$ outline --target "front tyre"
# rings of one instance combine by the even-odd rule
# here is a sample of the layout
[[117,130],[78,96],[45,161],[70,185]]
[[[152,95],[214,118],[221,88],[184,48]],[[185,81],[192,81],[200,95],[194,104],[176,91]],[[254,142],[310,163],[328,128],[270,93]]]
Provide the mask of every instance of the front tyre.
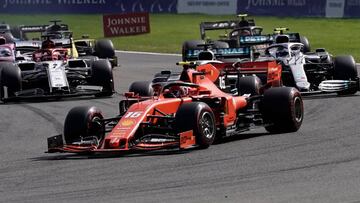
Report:
[[[20,91],[22,88],[22,81],[21,72],[20,68],[16,65],[12,63],[5,62],[1,62],[3,63],[0,63],[0,98],[2,99],[6,96],[11,97],[15,96],[15,92]],[[7,95],[5,95],[4,87],[8,88],[7,89]]]
[[304,46],[302,51],[305,53],[310,52],[311,50],[310,43],[307,37],[303,36],[300,36],[300,44],[301,42]]
[[190,103],[186,103],[181,105],[177,111],[175,118],[175,123],[178,134],[185,131],[193,130],[194,135],[196,140],[196,144],[203,149],[208,148],[214,141],[216,133],[215,118],[214,114],[211,108],[206,104],[202,102],[194,102]]
[[88,55],[85,56],[79,57],[79,58],[84,60],[88,67],[92,67],[92,66],[95,60],[96,61],[100,59],[96,56]]
[[[339,56],[335,57],[334,62],[334,79],[337,80],[344,80],[357,81],[358,79],[358,73],[356,65],[356,63],[353,57],[349,55],[345,55],[343,56]],[[348,95],[355,94],[358,90],[358,84],[356,87],[339,92],[338,91],[338,95]]]
[[91,84],[93,85],[102,86],[103,88],[102,92],[95,95],[98,96],[111,96],[114,92],[114,86],[112,68],[110,62],[107,60],[97,60],[92,63],[91,71],[92,69]]
[[99,120],[103,118],[102,112],[96,107],[80,106],[82,107],[75,107],[70,110],[66,117],[64,127],[64,132],[65,144],[69,144],[91,136],[95,136],[99,141],[104,135],[104,129]]
[[139,95],[140,96],[153,96],[154,92],[153,93],[152,82],[148,81],[134,81],[129,87],[129,92],[134,92],[134,93]]

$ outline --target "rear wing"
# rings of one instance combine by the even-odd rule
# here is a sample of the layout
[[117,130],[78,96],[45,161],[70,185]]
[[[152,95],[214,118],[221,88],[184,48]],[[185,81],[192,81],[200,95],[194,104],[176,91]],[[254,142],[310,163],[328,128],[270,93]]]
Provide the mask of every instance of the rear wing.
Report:
[[49,22],[54,22],[54,24],[48,25],[23,25],[19,26],[20,30],[20,33],[21,39],[24,39],[26,35],[26,33],[35,33],[37,32],[42,33],[46,31],[55,31],[68,30],[68,25],[64,24],[56,24],[56,22],[61,22],[59,21],[51,21]]
[[208,22],[204,22],[200,23],[200,29],[201,39],[205,40],[206,36],[205,32],[207,31],[205,30],[214,30],[233,29],[238,28],[246,26],[255,26],[255,22],[253,19],[249,19],[245,20],[244,19],[240,20],[232,20],[226,21]]
[[20,28],[20,39],[26,39],[26,33],[33,33],[37,32],[41,33],[45,31],[48,26],[49,25],[22,25],[18,28]]
[[267,59],[256,61],[247,60],[243,61],[240,61],[236,63],[221,63],[211,64],[226,75],[256,75],[262,82],[263,88],[274,87],[280,86],[281,82],[281,76],[282,66],[276,62],[273,58],[265,58]]
[[[210,49],[215,55],[216,58],[250,58],[251,56],[251,48],[249,47],[239,47],[237,48],[216,48]],[[199,53],[204,51],[205,50],[200,48],[198,49],[192,49],[186,50],[184,59],[187,61],[193,61],[198,60],[198,57]]]
[[205,32],[207,30],[216,30],[229,29],[233,29],[237,27],[239,21],[234,20],[232,21],[226,21],[208,22],[204,22],[200,23],[200,29],[201,39],[203,39],[203,41],[206,37]]
[[35,51],[40,49],[41,47],[41,41],[15,41],[16,51],[18,51],[22,54],[27,53],[31,53]]

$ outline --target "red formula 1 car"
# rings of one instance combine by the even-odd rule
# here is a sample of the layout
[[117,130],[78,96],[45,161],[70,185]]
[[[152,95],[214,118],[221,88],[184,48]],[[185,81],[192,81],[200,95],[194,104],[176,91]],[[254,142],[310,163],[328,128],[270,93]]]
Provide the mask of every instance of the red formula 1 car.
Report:
[[[195,146],[206,148],[210,146],[216,138],[236,134],[248,130],[254,126],[263,126],[271,133],[296,131],[300,128],[303,118],[303,102],[299,93],[295,88],[287,87],[268,87],[279,85],[281,67],[273,61],[263,61],[265,62],[227,63],[218,63],[201,65],[193,68],[187,64],[181,74],[174,74],[178,79],[171,80],[170,77],[165,80],[152,83],[153,96],[143,98],[134,92],[147,90],[147,83],[141,82],[131,85],[133,92],[125,93],[126,99],[119,102],[120,114],[113,118],[105,119],[99,109],[95,107],[75,107],[67,115],[64,126],[64,139],[59,135],[48,138],[48,152],[66,152],[79,153],[102,152],[119,152],[143,150],[154,150],[174,148],[183,149]],[[237,77],[237,93],[219,88],[217,84],[220,80]],[[260,87],[256,84],[255,76],[243,76],[252,73],[264,74],[265,85]],[[246,91],[252,91],[258,87],[258,94],[247,94]]]

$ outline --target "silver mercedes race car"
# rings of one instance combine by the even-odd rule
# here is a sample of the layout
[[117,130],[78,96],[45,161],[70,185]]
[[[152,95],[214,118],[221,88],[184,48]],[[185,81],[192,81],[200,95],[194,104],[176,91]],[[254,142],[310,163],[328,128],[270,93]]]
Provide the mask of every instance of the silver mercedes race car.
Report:
[[275,58],[281,63],[283,68],[282,73],[282,79],[283,85],[296,87],[303,94],[326,93],[337,93],[341,95],[348,94],[355,94],[359,89],[359,80],[358,73],[355,61],[353,57],[349,55],[343,56],[338,56],[334,57],[323,48],[317,49],[313,52],[303,52],[304,44],[289,42],[289,37],[285,35],[281,35],[276,38],[276,43],[269,46],[265,51],[265,55]]

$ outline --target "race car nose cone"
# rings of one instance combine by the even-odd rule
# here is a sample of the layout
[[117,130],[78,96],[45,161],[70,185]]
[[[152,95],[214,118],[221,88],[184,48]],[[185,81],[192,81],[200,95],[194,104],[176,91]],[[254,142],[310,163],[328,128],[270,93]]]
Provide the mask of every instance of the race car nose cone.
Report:
[[112,138],[106,139],[105,144],[106,142],[106,147],[109,148],[114,149],[119,147],[120,139],[121,138],[116,137]]
[[305,81],[301,81],[303,82],[297,82],[296,85],[297,87],[300,91],[309,90],[310,86],[310,83]]

